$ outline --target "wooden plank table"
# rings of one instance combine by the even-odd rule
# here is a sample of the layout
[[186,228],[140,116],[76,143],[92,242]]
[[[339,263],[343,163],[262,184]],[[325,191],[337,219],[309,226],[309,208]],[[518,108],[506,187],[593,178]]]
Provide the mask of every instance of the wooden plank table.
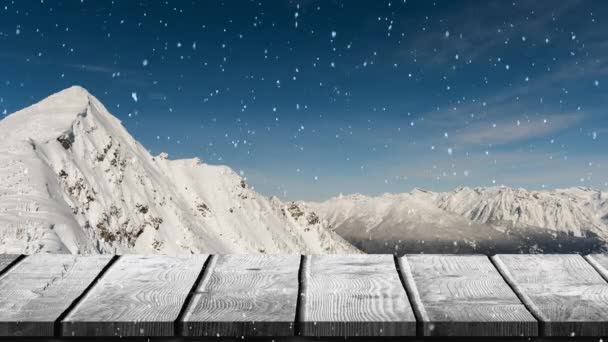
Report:
[[608,334],[608,284],[596,270],[581,255],[498,255],[493,257],[496,266],[518,294],[524,303],[541,323],[541,335],[546,336],[604,336]]
[[0,336],[54,336],[55,322],[89,286],[111,260],[113,256],[102,256],[86,257],[67,255],[45,255],[39,254],[26,257],[0,278]]
[[152,256],[127,255],[121,257],[111,267],[95,286],[69,314],[62,322],[62,336],[174,336],[174,324],[209,255],[188,255],[175,257],[158,255]]
[[495,268],[487,256],[473,255],[408,255],[399,259],[399,265],[406,280],[406,286],[411,297],[413,306],[422,324],[423,336],[538,336],[538,322],[528,311]]
[[306,336],[414,336],[416,332],[416,322],[414,314],[396,268],[395,261],[392,255],[314,255],[306,258],[303,265],[302,302],[300,308],[300,317],[301,335]]
[[24,257],[0,255],[0,336],[84,337],[171,336],[244,338],[255,336],[305,338],[329,337],[454,336],[499,336],[506,337],[531,336],[608,336],[608,255],[499,255],[495,257],[454,255],[408,255],[399,259],[389,255],[250,255],[120,256],[81,256],[44,254]]
[[227,255],[213,256],[206,270],[201,283],[186,310],[184,316],[179,323],[180,334],[184,336],[207,336],[230,337],[265,336],[293,336],[299,286],[298,277],[301,255],[260,255]]

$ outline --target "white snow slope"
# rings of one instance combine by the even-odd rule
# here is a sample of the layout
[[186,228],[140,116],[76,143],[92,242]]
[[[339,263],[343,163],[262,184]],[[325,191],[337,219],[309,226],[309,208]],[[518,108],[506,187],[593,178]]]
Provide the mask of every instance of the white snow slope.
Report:
[[51,96],[35,105],[10,115],[0,122],[0,253],[161,253],[166,254],[189,253],[315,253],[358,252],[355,248],[334,233],[323,228],[313,212],[302,213],[296,204],[286,205],[275,199],[268,199],[251,190],[242,178],[228,167],[207,165],[196,159],[169,161],[165,155],[154,157],[129,135],[118,120],[110,114],[98,100],[81,87],[72,87]]
[[322,222],[364,251],[376,253],[392,253],[441,252],[450,253],[473,252],[487,253],[504,252],[582,252],[605,251],[608,238],[608,193],[586,188],[574,188],[550,191],[531,191],[506,187],[472,188],[463,187],[447,193],[438,193],[417,189],[410,193],[398,194],[387,194],[376,197],[368,197],[361,195],[340,196],[321,203],[299,204],[318,213]]

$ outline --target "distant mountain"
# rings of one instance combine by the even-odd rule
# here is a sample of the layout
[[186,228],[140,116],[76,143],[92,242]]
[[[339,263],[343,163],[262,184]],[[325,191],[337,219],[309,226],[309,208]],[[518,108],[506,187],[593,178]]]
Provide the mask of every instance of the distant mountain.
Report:
[[241,177],[228,167],[208,165],[197,159],[169,160],[165,153],[154,157],[127,132],[119,120],[112,116],[98,100],[81,87],[71,87],[30,107],[13,114],[0,121],[0,253],[26,253],[43,252],[66,253],[197,253],[202,252],[225,253],[318,253],[359,252],[334,232],[324,229],[314,213],[302,213],[297,205],[266,198],[252,190]]
[[438,252],[453,253],[474,252],[485,253],[508,252],[580,252],[605,251],[608,239],[608,193],[586,188],[577,188],[549,191],[531,191],[506,187],[472,188],[461,187],[451,192],[438,193],[417,189],[410,193],[398,194],[387,194],[376,197],[358,195],[340,196],[321,203],[304,203],[300,205],[319,214],[324,224],[364,251],[372,253],[429,253]]

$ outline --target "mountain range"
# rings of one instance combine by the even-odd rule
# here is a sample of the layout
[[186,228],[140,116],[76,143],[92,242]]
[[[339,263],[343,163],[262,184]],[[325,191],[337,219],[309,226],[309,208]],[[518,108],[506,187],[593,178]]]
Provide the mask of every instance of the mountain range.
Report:
[[406,253],[586,252],[606,250],[608,238],[608,193],[586,188],[576,188],[548,191],[533,191],[505,187],[463,188],[441,193],[417,189],[409,193],[384,195],[373,197],[358,195],[339,196],[323,202],[284,202],[275,197],[266,197],[254,191],[241,176],[228,167],[209,165],[198,159],[172,160],[164,153],[154,157],[126,131],[118,119],[110,114],[100,101],[81,87],[75,86],[53,95],[0,121],[0,253],[158,253],[169,254],[192,253]]
[[372,253],[481,253],[490,254],[494,253],[575,252],[584,253],[605,251],[608,238],[608,193],[586,188],[573,188],[549,191],[532,191],[502,187],[472,188],[462,187],[450,192],[441,193],[417,189],[409,193],[393,194],[371,197],[357,194],[337,197],[321,203],[307,203],[308,207],[324,219],[327,227],[336,232],[362,250]]

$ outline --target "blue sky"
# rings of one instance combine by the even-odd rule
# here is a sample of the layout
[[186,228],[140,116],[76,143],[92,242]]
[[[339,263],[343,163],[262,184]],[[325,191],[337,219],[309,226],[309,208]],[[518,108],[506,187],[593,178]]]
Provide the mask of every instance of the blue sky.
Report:
[[0,1],[0,113],[9,114],[69,85],[80,84],[96,95],[139,141],[154,154],[166,151],[173,158],[198,157],[209,164],[225,164],[242,173],[259,192],[288,199],[323,199],[342,193],[406,192],[417,186],[440,191],[460,186],[508,185],[535,189],[580,186],[608,189],[608,115],[606,111],[608,78],[608,6],[602,1],[247,1],[38,1]]

